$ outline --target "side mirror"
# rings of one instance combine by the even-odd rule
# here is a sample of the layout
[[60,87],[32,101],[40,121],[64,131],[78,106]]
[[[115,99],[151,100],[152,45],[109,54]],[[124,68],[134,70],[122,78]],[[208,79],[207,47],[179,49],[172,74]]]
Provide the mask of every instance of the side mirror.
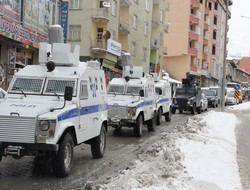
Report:
[[144,90],[140,90],[139,93],[140,97],[144,97]]
[[159,89],[159,95],[162,95],[162,89]]
[[67,86],[66,85],[64,95],[64,99],[67,101],[71,101],[72,100],[73,92],[73,87]]

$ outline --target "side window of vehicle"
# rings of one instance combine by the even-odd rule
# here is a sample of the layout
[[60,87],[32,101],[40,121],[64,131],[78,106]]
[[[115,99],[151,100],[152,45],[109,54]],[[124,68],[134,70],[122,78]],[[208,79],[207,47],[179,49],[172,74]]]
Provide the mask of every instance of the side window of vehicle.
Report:
[[88,99],[88,83],[85,79],[84,81],[81,81],[80,88],[80,100]]
[[97,77],[95,77],[95,80],[96,90],[98,90],[98,84],[99,86],[98,82]]
[[147,87],[145,88],[144,97],[148,97],[148,88]]
[[103,90],[103,80],[101,76],[100,79],[101,90]]

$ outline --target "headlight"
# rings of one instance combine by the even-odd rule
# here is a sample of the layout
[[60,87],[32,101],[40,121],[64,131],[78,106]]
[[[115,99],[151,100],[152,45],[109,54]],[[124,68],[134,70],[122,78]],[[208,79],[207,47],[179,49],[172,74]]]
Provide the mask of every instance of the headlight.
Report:
[[37,135],[45,136],[49,137],[53,137],[55,132],[56,120],[39,120],[38,125],[37,131]]
[[128,106],[127,111],[128,116],[135,116],[136,112],[136,107],[129,107]]

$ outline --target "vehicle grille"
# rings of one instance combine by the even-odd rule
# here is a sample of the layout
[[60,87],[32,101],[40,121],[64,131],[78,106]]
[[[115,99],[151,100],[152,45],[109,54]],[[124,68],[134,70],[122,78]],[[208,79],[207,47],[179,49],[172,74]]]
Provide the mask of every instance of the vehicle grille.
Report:
[[35,136],[36,120],[35,118],[25,117],[15,117],[11,116],[9,117],[4,116],[0,116],[0,142],[9,142],[28,143],[34,143],[35,141]]
[[187,104],[187,99],[177,99],[177,103],[180,109],[181,108],[186,108]]
[[111,107],[109,104],[108,109],[108,118],[114,117],[116,116],[120,118],[126,118],[127,116],[127,107],[125,106],[116,106],[112,105]]

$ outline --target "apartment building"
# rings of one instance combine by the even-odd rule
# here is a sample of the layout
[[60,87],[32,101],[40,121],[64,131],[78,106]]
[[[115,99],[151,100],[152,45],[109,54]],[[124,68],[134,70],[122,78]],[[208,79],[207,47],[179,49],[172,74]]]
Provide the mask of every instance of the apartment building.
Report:
[[[190,75],[194,77],[197,83],[203,86],[217,85],[221,83],[222,78],[224,57],[225,37],[225,30],[228,29],[228,24],[226,27],[226,13],[227,8],[226,6],[227,0],[168,0],[171,8],[166,17],[170,20],[171,24],[169,28],[169,32],[165,35],[164,40],[168,47],[168,54],[164,56],[164,68],[174,79],[181,80],[188,75]],[[231,16],[230,8],[233,2],[229,0],[228,15],[229,15],[228,20]]]
[[38,64],[38,54],[39,42],[48,41],[48,30],[51,24],[59,24],[60,7],[59,7],[61,0],[45,0],[41,1],[33,0],[25,0],[5,1],[1,0],[0,3],[0,87],[7,89],[13,75],[15,71],[29,64]]
[[150,67],[154,69],[156,64],[162,65],[162,58],[166,49],[164,46],[164,32],[166,32],[165,18],[166,4],[165,0],[111,0],[107,1],[97,0],[71,0],[69,3],[69,19],[68,34],[67,41],[73,45],[80,44],[80,59],[84,61],[92,59],[99,59],[106,72],[109,79],[121,76],[122,66],[142,66],[145,73],[149,73]]

